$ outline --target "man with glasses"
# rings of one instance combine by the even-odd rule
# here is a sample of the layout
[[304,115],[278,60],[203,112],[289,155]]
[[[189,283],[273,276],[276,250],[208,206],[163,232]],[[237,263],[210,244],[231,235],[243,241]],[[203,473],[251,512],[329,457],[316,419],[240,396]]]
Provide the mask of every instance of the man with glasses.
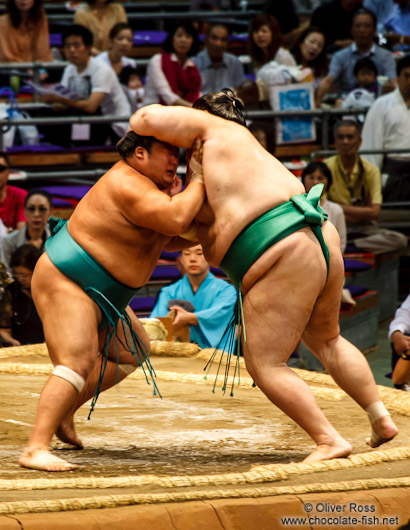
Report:
[[26,220],[24,209],[24,201],[27,194],[25,190],[12,186],[8,185],[9,176],[11,172],[8,158],[5,153],[0,153],[0,218],[8,231],[19,229],[25,226]]

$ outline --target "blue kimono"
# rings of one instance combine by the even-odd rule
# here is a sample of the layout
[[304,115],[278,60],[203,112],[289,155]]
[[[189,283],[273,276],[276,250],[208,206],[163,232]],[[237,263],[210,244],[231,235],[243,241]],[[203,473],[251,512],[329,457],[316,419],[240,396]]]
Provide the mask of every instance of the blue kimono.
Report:
[[[165,317],[169,311],[168,308],[168,301],[174,299],[180,299],[187,300],[192,303],[195,308],[194,312],[198,322],[198,326],[190,326],[190,337],[191,341],[196,343],[202,348],[215,348],[218,344],[234,312],[234,308],[237,297],[236,289],[226,281],[216,278],[210,271],[199,287],[196,293],[194,293],[190,284],[187,276],[169,286],[162,288],[157,302],[150,316],[151,318],[158,317]],[[226,345],[221,342],[220,349]]]

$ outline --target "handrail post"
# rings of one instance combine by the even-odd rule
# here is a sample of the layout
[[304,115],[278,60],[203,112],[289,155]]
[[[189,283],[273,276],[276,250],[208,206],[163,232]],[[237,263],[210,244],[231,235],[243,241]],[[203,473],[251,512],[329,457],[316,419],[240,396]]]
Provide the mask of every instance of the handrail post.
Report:
[[329,146],[329,124],[330,114],[328,110],[326,109],[322,109],[323,112],[322,117],[322,139],[321,137],[322,143],[321,142],[322,147],[322,150],[328,150]]
[[[34,81],[37,85],[41,85],[40,72],[40,68],[37,62],[33,62],[33,77]],[[34,90],[33,97],[34,102],[39,102],[39,95],[37,91],[38,90]]]

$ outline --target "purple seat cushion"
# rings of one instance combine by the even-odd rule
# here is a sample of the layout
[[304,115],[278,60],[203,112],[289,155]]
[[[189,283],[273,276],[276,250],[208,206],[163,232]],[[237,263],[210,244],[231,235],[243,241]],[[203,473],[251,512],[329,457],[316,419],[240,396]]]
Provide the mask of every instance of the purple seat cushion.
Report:
[[133,45],[157,46],[162,44],[167,36],[167,32],[161,31],[141,31],[139,30],[134,32],[133,39]]
[[67,201],[63,199],[56,198],[52,198],[52,205],[54,208],[65,207],[73,207],[73,203],[69,201]]
[[49,36],[49,42],[51,47],[57,47],[62,46],[62,34],[60,33],[50,33]]
[[172,252],[164,251],[164,250],[161,252],[160,259],[175,261],[179,256],[179,251]]
[[79,185],[77,186],[44,186],[40,188],[48,192],[53,196],[72,198],[79,200],[91,189],[91,186],[85,185]]
[[211,266],[210,269],[210,270],[215,276],[220,277],[226,278],[226,274],[225,273],[222,269],[215,267]]
[[54,145],[34,145],[32,146],[13,146],[6,149],[7,153],[13,153],[26,152],[37,153],[37,152],[41,153],[53,151],[64,151],[64,148]]
[[129,305],[133,311],[143,311],[147,312],[147,311],[151,312],[154,307],[156,302],[156,298],[154,297],[134,297],[131,301]]
[[175,280],[181,278],[181,273],[177,267],[173,266],[157,265],[153,272],[151,276],[151,280]]
[[355,260],[345,259],[344,260],[344,264],[346,273],[347,272],[356,272],[369,270],[372,266],[370,264]]
[[348,285],[350,286],[346,286],[346,287],[350,292],[353,298],[360,296],[366,293],[369,290],[365,287],[364,287],[353,285]]

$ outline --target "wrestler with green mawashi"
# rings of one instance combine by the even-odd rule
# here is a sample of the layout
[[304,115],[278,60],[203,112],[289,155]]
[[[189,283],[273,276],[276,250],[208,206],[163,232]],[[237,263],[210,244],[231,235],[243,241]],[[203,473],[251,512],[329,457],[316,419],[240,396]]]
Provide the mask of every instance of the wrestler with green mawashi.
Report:
[[247,128],[242,112],[243,104],[228,88],[220,92],[207,94],[195,102],[193,108],[150,106],[140,109],[130,119],[131,128],[139,134],[143,131],[179,147],[189,148],[197,137],[202,141],[202,164],[207,199],[195,220],[198,237],[208,262],[217,267],[222,267],[239,289],[238,320],[232,322],[232,329],[239,328],[247,370],[267,397],[305,430],[316,443],[316,449],[305,458],[306,463],[350,455],[352,449],[350,443],[341,436],[322,413],[308,386],[285,364],[301,339],[317,357],[335,380],[367,413],[371,426],[371,437],[368,442],[374,448],[397,435],[397,429],[379,396],[373,376],[366,360],[356,347],[340,336],[339,313],[344,274],[344,268],[338,233],[326,216],[319,203],[322,187],[316,187],[306,196],[302,183],[260,145]]

